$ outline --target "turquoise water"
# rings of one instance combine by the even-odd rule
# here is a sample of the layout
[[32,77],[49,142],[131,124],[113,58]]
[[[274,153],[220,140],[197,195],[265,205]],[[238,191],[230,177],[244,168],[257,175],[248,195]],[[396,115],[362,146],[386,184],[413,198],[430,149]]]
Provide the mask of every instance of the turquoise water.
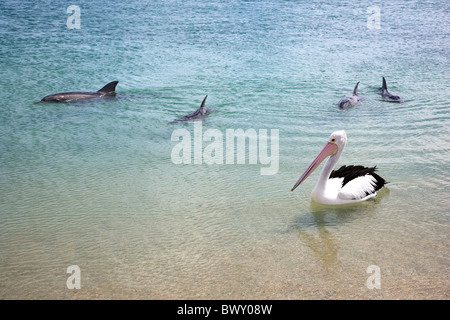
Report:
[[[0,299],[344,299],[361,298],[378,299],[449,298],[449,216],[450,158],[449,25],[449,2],[397,1],[380,4],[380,29],[368,28],[371,2],[229,1],[128,1],[122,4],[108,1],[76,1],[81,10],[79,30],[67,28],[66,1],[1,1],[0,7]],[[179,128],[194,134],[194,123],[168,123],[198,108],[205,95],[212,112],[202,123],[203,133],[211,128],[224,134],[229,129],[279,130],[279,169],[274,175],[260,175],[263,164],[174,164],[170,154],[177,143],[171,140],[173,132]],[[390,182],[374,200],[347,208],[322,207],[311,203],[310,193],[320,172],[316,172],[293,192],[289,190],[321,149],[332,131],[345,129],[349,140],[338,164],[378,165],[380,175]],[[59,104],[32,104],[48,94],[67,91],[95,91],[114,79],[119,81],[116,98]],[[336,102],[352,91],[357,80],[363,103],[342,112]],[[406,102],[398,104],[381,101],[377,93],[384,75],[389,89],[403,96]],[[81,271],[81,289],[68,290],[66,268],[77,264]],[[367,268],[372,265],[380,267],[381,289],[367,288]]]

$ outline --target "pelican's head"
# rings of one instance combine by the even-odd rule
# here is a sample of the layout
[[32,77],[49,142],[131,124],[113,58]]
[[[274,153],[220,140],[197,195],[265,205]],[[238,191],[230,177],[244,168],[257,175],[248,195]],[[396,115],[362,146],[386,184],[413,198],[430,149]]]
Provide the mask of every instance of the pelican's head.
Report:
[[346,144],[347,138],[346,134],[344,130],[339,130],[341,131],[336,131],[331,134],[327,141],[326,145],[304,172],[296,183],[291,190],[292,192],[296,188],[319,166],[321,162],[329,156],[332,157],[336,155],[340,155]]
[[340,151],[344,148],[347,142],[347,136],[345,131],[343,130],[339,130],[341,131],[336,131],[332,133],[328,139],[328,143],[330,143],[335,144]]

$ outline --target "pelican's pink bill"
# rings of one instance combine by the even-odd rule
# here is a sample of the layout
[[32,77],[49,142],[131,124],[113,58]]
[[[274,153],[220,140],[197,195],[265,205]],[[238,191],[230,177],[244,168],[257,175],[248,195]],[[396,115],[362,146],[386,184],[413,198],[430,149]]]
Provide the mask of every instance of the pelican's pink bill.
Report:
[[329,156],[335,155],[338,150],[338,146],[334,143],[328,142],[322,150],[312,162],[298,180],[291,190],[292,191],[298,187],[320,164],[320,163]]

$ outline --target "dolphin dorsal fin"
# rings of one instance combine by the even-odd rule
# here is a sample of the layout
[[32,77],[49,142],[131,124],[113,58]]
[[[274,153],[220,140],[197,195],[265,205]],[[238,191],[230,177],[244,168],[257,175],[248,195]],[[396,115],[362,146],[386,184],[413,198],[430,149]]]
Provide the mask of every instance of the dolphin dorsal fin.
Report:
[[355,86],[353,91],[353,95],[357,95],[357,89],[360,82],[358,81]]
[[383,90],[387,90],[387,88],[386,81],[384,77],[382,77],[383,82],[382,83],[382,88]]
[[200,108],[204,108],[206,99],[208,96],[209,95],[206,95],[201,104]]
[[99,92],[106,93],[115,92],[115,88],[118,83],[118,81],[112,81],[96,92]]

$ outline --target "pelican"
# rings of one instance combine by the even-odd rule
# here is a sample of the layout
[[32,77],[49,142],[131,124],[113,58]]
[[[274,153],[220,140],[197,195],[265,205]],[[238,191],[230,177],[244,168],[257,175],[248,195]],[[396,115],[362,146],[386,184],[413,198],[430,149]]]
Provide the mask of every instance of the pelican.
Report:
[[337,170],[333,170],[347,142],[347,138],[345,130],[333,132],[328,139],[327,144],[308,167],[295,184],[291,190],[292,191],[300,185],[320,164],[324,159],[329,158],[324,166],[317,182],[311,194],[312,200],[319,203],[329,205],[335,205],[361,202],[376,196],[376,192],[382,188],[387,182],[376,173],[376,166],[371,168],[362,166],[343,166]]

